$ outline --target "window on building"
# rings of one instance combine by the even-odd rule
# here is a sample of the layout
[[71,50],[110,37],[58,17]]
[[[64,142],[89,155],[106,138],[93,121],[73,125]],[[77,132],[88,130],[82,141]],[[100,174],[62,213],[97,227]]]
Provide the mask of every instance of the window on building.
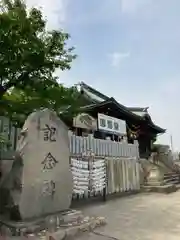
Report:
[[105,119],[102,119],[101,117],[100,122],[100,126],[102,127],[106,127],[106,123]]
[[110,120],[107,121],[107,126],[109,129],[113,129],[113,122]]
[[114,122],[114,130],[119,130],[119,124],[116,122]]

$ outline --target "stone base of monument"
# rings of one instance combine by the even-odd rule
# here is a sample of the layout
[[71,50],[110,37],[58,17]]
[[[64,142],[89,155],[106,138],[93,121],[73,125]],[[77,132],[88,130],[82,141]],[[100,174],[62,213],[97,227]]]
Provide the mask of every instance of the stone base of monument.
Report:
[[72,237],[79,233],[83,231],[90,231],[99,226],[105,225],[106,223],[105,218],[101,217],[94,217],[84,216],[81,211],[74,210],[70,210],[65,212],[57,214],[49,215],[43,218],[35,219],[27,221],[21,222],[15,222],[7,220],[6,217],[0,216],[0,234],[7,237],[16,236],[22,236],[35,239],[39,238],[44,239],[51,236],[55,239],[63,239],[70,236]]
[[159,166],[153,166],[149,171],[149,176],[147,178],[147,185],[152,185],[156,186],[159,185],[163,185],[163,174],[158,167]]

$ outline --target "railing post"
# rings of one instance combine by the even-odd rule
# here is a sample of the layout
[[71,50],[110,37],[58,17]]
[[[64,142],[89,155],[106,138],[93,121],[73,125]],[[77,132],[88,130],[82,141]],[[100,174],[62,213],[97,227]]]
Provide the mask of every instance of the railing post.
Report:
[[138,140],[134,140],[134,144],[136,147],[136,156],[138,160],[139,158],[139,145]]

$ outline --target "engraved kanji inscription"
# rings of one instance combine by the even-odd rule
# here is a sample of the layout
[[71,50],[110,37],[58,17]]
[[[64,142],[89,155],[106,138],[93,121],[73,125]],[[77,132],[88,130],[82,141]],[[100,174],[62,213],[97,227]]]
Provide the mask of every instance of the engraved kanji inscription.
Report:
[[55,192],[55,182],[51,180],[52,181],[45,181],[43,185],[42,195],[43,194],[45,196],[51,196],[53,199]]
[[46,156],[44,160],[43,160],[41,164],[43,164],[43,169],[45,170],[49,170],[54,168],[58,162],[53,156],[50,152],[46,155]]
[[45,124],[45,126],[42,130],[44,133],[44,141],[56,142],[54,141],[56,141],[56,137],[55,139],[56,136],[56,133],[57,131],[55,127],[50,126],[47,124]]

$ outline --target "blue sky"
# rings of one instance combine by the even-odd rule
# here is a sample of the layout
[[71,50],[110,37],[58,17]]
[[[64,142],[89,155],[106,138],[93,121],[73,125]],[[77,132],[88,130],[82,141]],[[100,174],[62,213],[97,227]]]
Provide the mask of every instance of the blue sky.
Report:
[[160,143],[170,144],[170,136],[172,133],[174,149],[180,150],[180,142],[179,138],[180,132],[180,117],[179,106],[180,98],[178,94],[180,90],[180,29],[179,25],[180,21],[180,0],[174,0],[90,0],[56,0],[52,1],[48,0],[27,0],[28,5],[34,5],[41,6],[44,14],[47,18],[49,28],[63,28],[71,34],[71,39],[70,44],[75,45],[78,58],[73,62],[71,71],[59,73],[60,81],[68,85],[83,81],[105,94],[112,96],[118,100],[121,104],[128,106],[150,107],[149,111],[155,123],[167,129],[167,133],[159,138]]

